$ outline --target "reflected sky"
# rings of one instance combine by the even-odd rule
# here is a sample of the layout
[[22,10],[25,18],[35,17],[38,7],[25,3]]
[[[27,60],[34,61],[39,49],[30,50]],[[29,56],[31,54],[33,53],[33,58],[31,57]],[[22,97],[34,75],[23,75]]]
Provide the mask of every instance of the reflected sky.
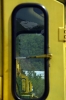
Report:
[[[37,76],[40,75],[41,75],[44,80],[45,72],[43,71],[35,71],[35,72]],[[28,71],[25,71],[25,74],[28,75],[28,72],[27,74]]]

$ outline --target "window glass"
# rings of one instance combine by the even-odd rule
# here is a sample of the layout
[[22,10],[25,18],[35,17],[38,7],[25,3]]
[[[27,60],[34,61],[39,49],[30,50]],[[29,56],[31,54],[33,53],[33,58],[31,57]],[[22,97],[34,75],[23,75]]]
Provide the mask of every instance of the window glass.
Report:
[[[13,38],[12,45],[13,46],[12,51],[12,59],[13,65],[12,70],[15,75],[11,78],[13,78],[13,82],[14,84],[12,84],[14,88],[15,87],[16,86],[15,90],[15,91],[18,96],[17,98],[25,99],[24,98],[31,100],[31,99],[35,99],[40,98],[40,100],[45,97],[47,93],[46,91],[48,87],[47,82],[48,77],[47,70],[47,60],[44,55],[48,54],[47,53],[47,29],[47,25],[46,21],[48,21],[46,17],[47,17],[46,13],[43,7],[40,6],[36,4],[34,5],[33,3],[31,7],[31,4],[27,5],[29,4],[21,6],[23,5],[21,5],[16,7],[16,10],[14,10],[12,20],[12,34]],[[16,85],[15,85],[15,81],[16,83]]]
[[[19,64],[21,71],[18,73],[20,73],[24,76],[21,77],[25,77],[28,82],[27,81],[25,86],[25,84],[23,84],[23,80],[22,79],[22,84],[26,87],[23,88],[26,88],[26,91],[29,95],[30,91],[29,92],[28,88],[32,88],[31,91],[33,95],[34,92],[34,96],[37,96],[39,98],[43,95],[44,91],[45,86],[44,88],[45,81],[44,83],[45,79],[44,74],[45,73],[44,68],[44,58],[39,58],[39,56],[44,54],[44,36],[41,34],[33,33],[35,34],[31,34],[27,33],[29,34],[21,34],[16,37],[16,59],[19,63]],[[29,79],[32,84],[33,88],[28,85]],[[24,91],[21,91],[22,94],[21,93],[21,97],[22,95]],[[34,57],[37,56],[37,58]],[[35,58],[30,58],[33,57]],[[18,56],[17,54],[18,52]]]

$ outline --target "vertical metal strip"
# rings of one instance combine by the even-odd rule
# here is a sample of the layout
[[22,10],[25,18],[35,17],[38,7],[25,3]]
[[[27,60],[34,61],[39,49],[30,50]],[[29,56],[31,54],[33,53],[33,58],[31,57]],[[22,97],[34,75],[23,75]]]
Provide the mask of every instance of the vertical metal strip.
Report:
[[63,46],[63,52],[64,54],[63,53],[64,63],[64,100],[66,100],[66,43],[64,43]]
[[0,1],[0,100],[2,100],[2,20],[1,22],[2,16],[2,12],[1,14],[2,10],[1,0]]
[[0,0],[0,65],[1,69],[0,78],[0,83],[1,89],[0,87],[1,92],[0,90],[1,93],[1,97],[0,100],[3,100],[3,30],[4,32],[3,27],[3,0]]

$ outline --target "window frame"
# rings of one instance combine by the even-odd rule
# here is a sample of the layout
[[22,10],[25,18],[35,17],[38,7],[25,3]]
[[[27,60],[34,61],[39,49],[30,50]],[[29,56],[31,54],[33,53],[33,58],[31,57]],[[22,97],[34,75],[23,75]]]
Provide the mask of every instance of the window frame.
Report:
[[[45,25],[44,27],[45,31],[44,29],[45,35],[44,33],[45,39],[45,54],[48,54],[49,50],[48,51],[49,45],[49,41],[48,36],[49,38],[48,33],[48,15],[47,11],[44,6],[41,5],[36,3],[23,3],[25,4],[20,4],[17,6],[15,8],[12,13],[12,20],[11,18],[12,26],[12,90],[13,96],[14,96],[16,100],[29,100],[27,99],[21,99],[21,98],[17,96],[16,91],[16,58],[15,60],[16,55],[15,51],[17,51],[15,49],[16,45],[15,47],[16,41],[16,36],[14,28],[15,27],[14,18],[15,20],[15,15],[20,8],[29,7],[37,7],[42,10],[44,14],[44,20],[45,18],[44,22],[45,20],[44,24],[45,22],[44,26]],[[48,67],[49,63],[48,58],[45,58],[45,91],[42,97],[38,99],[31,99],[34,100],[42,100],[46,99],[47,95],[48,97],[49,89],[49,65]]]

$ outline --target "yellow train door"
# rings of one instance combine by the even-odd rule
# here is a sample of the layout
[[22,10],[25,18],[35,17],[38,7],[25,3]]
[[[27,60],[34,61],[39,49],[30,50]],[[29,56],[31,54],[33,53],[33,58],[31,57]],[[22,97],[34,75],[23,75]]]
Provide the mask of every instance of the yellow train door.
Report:
[[[3,23],[2,21],[3,27],[3,33],[2,31],[3,37],[3,65],[2,64],[3,70],[3,75],[2,73],[3,77],[3,89],[2,87],[3,93],[2,91],[3,98],[1,95],[1,99],[4,100],[15,100],[12,93],[11,82],[12,82],[11,78],[12,72],[11,73],[12,67],[12,61],[11,57],[12,57],[11,51],[12,47],[11,49],[12,43],[11,45],[12,41],[10,40],[12,40],[11,17],[13,10],[16,6],[22,3],[32,2],[34,3],[38,3],[45,6],[48,12],[49,16],[49,49],[50,53],[54,54],[53,55],[51,61],[50,59],[49,75],[49,84],[50,88],[49,90],[49,94],[46,100],[66,100],[66,89],[64,87],[66,83],[66,74],[63,72],[65,72],[64,63],[66,62],[66,52],[65,53],[64,55],[64,50],[63,44],[64,46],[63,42],[59,41],[59,37],[61,41],[62,40],[60,36],[62,34],[63,36],[64,32],[64,5],[56,0],[1,0],[3,5],[2,6],[2,11],[3,15],[2,17]],[[65,62],[64,61],[64,57],[65,55]],[[61,27],[63,28],[58,28]],[[57,35],[60,34],[59,36]],[[1,17],[0,19],[1,21]],[[0,34],[1,36],[1,32]],[[65,48],[65,52],[66,50]],[[1,55],[1,51],[0,53]]]

